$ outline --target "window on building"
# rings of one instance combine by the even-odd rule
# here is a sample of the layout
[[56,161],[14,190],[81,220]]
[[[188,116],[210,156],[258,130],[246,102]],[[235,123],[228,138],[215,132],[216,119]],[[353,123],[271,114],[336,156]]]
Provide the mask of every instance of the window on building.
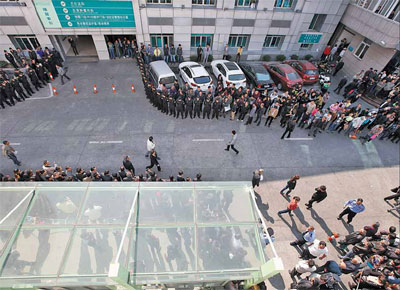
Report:
[[361,42],[358,47],[355,51],[354,55],[358,58],[362,60],[369,48],[371,43],[367,41],[367,43],[365,40]]
[[311,50],[311,49],[313,46],[313,44],[303,43],[302,43],[300,47],[300,49],[305,50]]
[[400,4],[399,0],[357,0],[355,3],[360,6],[373,12],[376,13],[393,20],[398,21],[396,17],[400,15]]
[[28,49],[34,50],[38,47],[40,46],[40,45],[37,39],[34,35],[27,35],[23,36],[19,35],[17,36],[10,36],[10,39],[16,48],[19,48],[23,50]]
[[283,35],[267,35],[265,38],[264,42],[263,47],[270,48],[279,48],[282,46],[285,36]]
[[230,35],[229,37],[228,46],[231,47],[239,47],[241,46],[245,48],[246,47],[247,47],[250,36],[248,35]]
[[275,0],[275,2],[274,7],[279,8],[292,8],[293,2],[295,1],[291,0]]
[[216,0],[192,0],[192,5],[197,5],[210,6],[214,6],[216,4]]
[[309,29],[312,30],[317,31],[321,31],[321,29],[325,21],[327,15],[325,14],[314,14],[313,18],[309,26]]
[[147,3],[150,4],[172,4],[172,0],[147,0]]
[[169,45],[173,44],[173,34],[150,34],[150,38],[151,44],[154,48],[156,46],[160,48],[164,46],[166,43],[169,47]]
[[251,7],[253,4],[255,7],[256,0],[235,0],[235,7]]
[[200,45],[204,48],[207,44],[211,46],[212,48],[213,35],[211,34],[192,34],[191,37],[191,47],[197,47]]

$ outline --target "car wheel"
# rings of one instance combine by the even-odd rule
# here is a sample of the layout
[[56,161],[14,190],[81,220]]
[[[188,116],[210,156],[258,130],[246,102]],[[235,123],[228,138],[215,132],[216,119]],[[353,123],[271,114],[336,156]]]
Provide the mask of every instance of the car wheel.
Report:
[[283,86],[282,87],[282,83],[278,83],[277,87],[279,89],[277,90],[282,90]]

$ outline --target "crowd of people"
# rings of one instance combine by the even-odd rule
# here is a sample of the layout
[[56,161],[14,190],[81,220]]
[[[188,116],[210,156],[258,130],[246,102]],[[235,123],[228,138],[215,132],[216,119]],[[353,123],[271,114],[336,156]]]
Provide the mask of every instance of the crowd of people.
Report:
[[31,97],[37,91],[41,88],[46,87],[51,80],[61,75],[61,83],[64,84],[64,77],[70,80],[66,73],[68,72],[63,67],[63,60],[59,52],[55,49],[50,49],[46,46],[44,50],[40,47],[35,50],[29,49],[25,50],[9,48],[9,50],[4,50],[5,57],[14,68],[13,76],[8,74],[3,70],[0,70],[0,106],[3,110],[6,108],[5,104],[11,107],[16,105],[17,102],[22,102]]
[[280,94],[276,89],[271,92],[239,87],[229,84],[224,88],[221,75],[218,77],[216,89],[210,86],[206,92],[201,91],[199,87],[195,90],[186,83],[181,87],[177,79],[169,90],[163,83],[157,87],[149,81],[147,69],[145,65],[146,61],[138,53],[138,62],[146,92],[147,97],[154,106],[163,113],[178,118],[203,118],[212,119],[227,118],[243,122],[248,126],[254,124],[259,127],[265,117],[264,126],[270,127],[273,122],[280,117],[280,126],[286,129],[280,139],[289,138],[296,127],[309,129],[308,135],[314,137],[324,131],[328,133],[343,132],[351,138],[360,138],[363,144],[379,137],[380,140],[387,139],[397,143],[400,141],[400,81],[398,75],[389,75],[391,90],[384,94],[384,100],[377,109],[362,108],[361,104],[354,104],[364,92],[360,90],[363,86],[365,79],[374,77],[373,71],[364,72],[361,79],[356,78],[348,85],[342,80],[335,90],[339,94],[344,86],[343,100],[339,101],[327,106],[330,95],[329,91],[317,90],[313,88],[306,90],[299,85],[290,90]]

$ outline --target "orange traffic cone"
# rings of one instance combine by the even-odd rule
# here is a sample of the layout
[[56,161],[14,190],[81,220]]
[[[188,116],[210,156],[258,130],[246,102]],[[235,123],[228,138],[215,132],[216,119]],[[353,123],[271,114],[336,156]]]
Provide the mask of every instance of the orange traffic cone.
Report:
[[116,93],[116,89],[114,84],[112,84],[112,87],[113,93]]
[[337,233],[332,233],[332,235],[328,237],[328,241],[332,243],[335,241],[336,241],[336,240],[339,236],[339,234]]
[[49,76],[52,81],[54,80],[54,79],[51,73],[49,71]]
[[93,86],[93,93],[96,94],[97,94],[97,88],[95,83]]
[[78,93],[75,85],[73,85],[73,89],[75,95],[76,94]]
[[54,95],[58,95],[58,93],[55,88],[56,87],[52,87],[52,88]]
[[135,89],[133,84],[132,83],[131,88],[132,93],[135,93]]

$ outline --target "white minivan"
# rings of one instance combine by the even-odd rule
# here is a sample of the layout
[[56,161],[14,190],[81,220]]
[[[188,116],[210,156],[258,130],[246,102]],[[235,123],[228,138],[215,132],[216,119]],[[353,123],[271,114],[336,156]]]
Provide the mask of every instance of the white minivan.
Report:
[[160,83],[165,85],[167,88],[171,88],[173,85],[175,80],[177,80],[175,75],[168,65],[164,60],[160,60],[158,61],[154,61],[150,63],[149,69],[149,73],[150,81],[154,84],[156,88],[158,87]]

